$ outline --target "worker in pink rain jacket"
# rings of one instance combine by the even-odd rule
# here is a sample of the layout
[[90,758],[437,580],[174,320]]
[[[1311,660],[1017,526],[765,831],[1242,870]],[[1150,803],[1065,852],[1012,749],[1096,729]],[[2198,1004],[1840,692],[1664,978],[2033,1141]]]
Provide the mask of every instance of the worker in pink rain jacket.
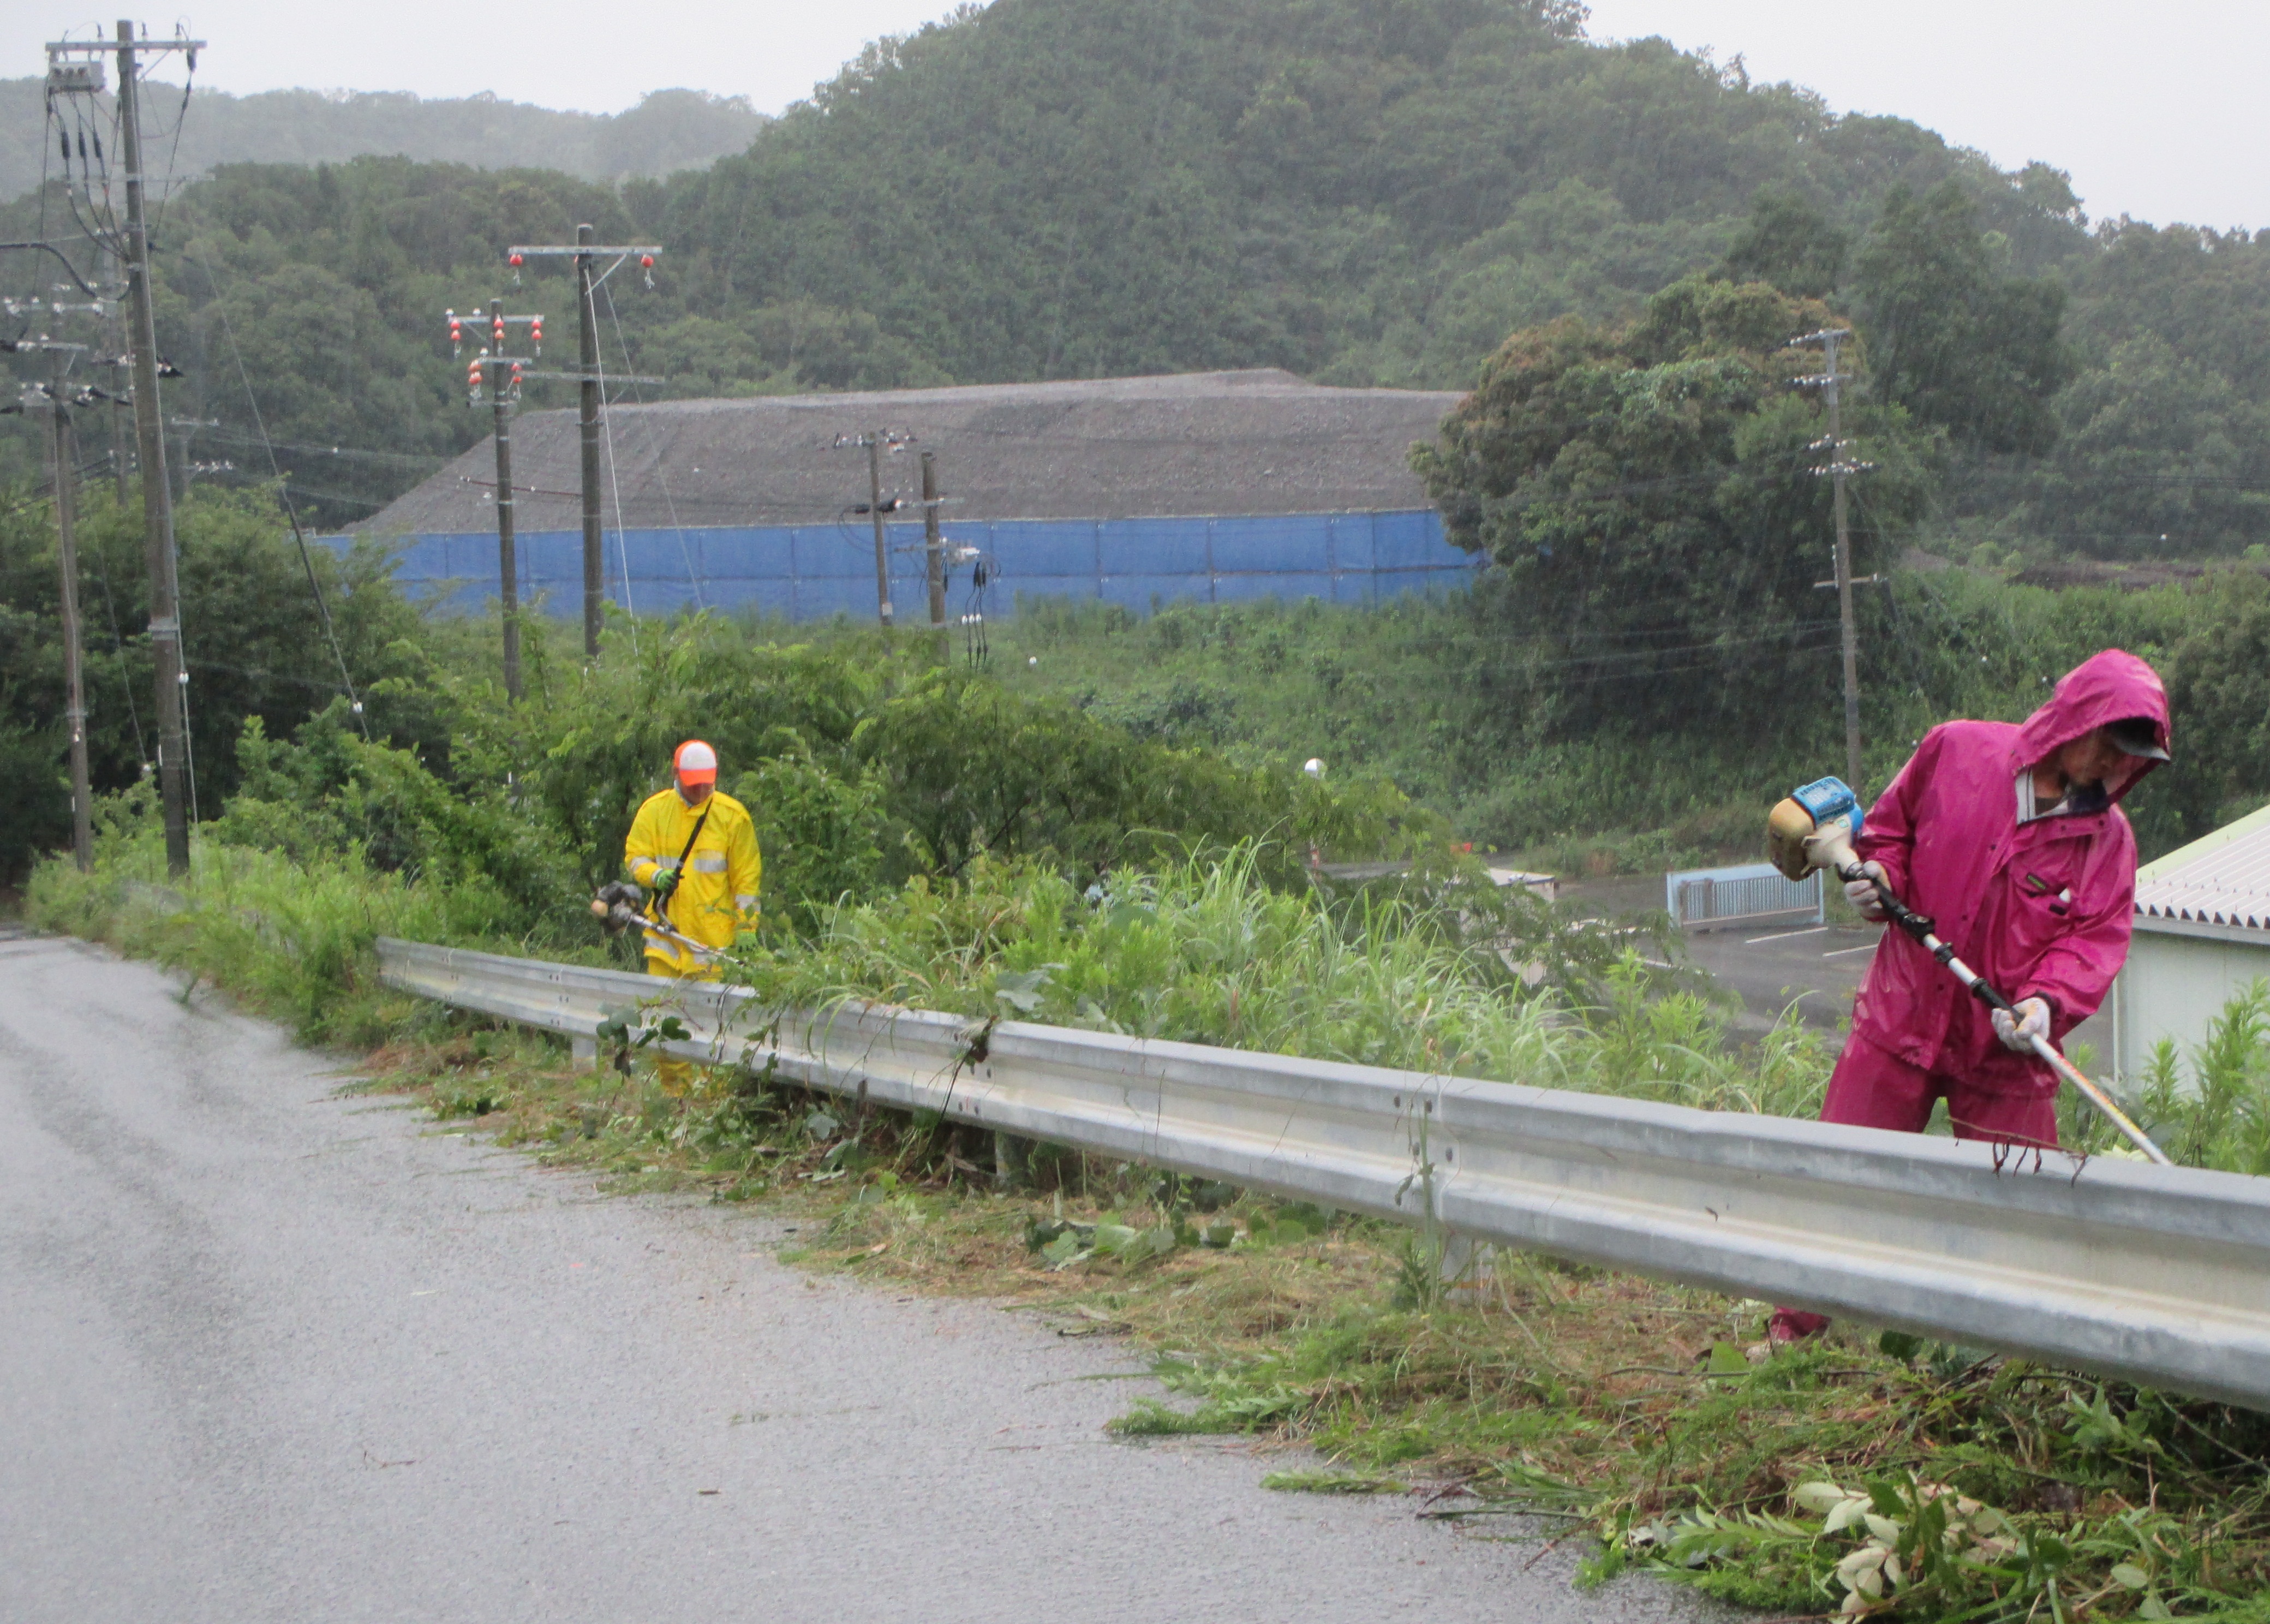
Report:
[[[1869,877],[1846,884],[1846,895],[1867,918],[1882,920],[1878,883],[1937,923],[1938,936],[2015,1005],[2015,1016],[1988,1010],[1902,931],[1885,931],[1856,997],[1852,1029],[1829,1085],[1822,1121],[1920,1132],[1943,1097],[1955,1137],[2046,1148],[2057,1146],[2056,1075],[2030,1051],[2029,1033],[2057,1042],[2096,1011],[2125,959],[2131,932],[2136,862],[2134,836],[2117,802],[2169,753],[2169,714],[2163,685],[2147,662],[2119,649],[2105,649],[2075,667],[2023,725],[1960,720],[1933,728],[1868,812],[1857,849]],[[1769,1328],[1777,1342],[1812,1334],[1828,1323],[1820,1316],[1780,1309]]]

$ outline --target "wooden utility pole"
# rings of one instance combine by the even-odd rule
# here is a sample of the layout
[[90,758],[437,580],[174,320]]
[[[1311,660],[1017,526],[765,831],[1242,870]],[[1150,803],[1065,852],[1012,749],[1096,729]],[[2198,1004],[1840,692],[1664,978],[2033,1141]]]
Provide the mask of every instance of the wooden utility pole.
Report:
[[514,368],[503,355],[507,323],[501,298],[490,300],[489,314],[493,341],[486,379],[493,414],[503,657],[503,679],[509,700],[516,703],[522,697],[515,501],[511,478],[510,433]]
[[942,647],[946,627],[943,554],[944,545],[941,531],[934,454],[927,449],[921,454],[922,494],[924,521],[926,583],[931,628],[938,634]]
[[[596,316],[597,260],[600,256],[615,255],[619,262],[637,256],[652,286],[651,271],[659,246],[600,246],[594,242],[594,229],[590,224],[578,224],[575,245],[515,245],[508,250],[508,263],[517,270],[527,256],[573,256],[577,302],[580,367],[576,373],[532,372],[527,377],[573,379],[579,383],[584,647],[587,657],[597,657],[604,621],[605,569],[601,497],[601,449],[604,373],[601,366]],[[662,379],[620,377],[620,382],[661,382]]]
[[78,597],[78,573],[75,541],[76,456],[66,405],[65,377],[69,354],[82,345],[47,343],[49,362],[49,449],[54,484],[54,504],[58,533],[59,601],[63,622],[74,853],[78,866],[84,873],[92,870],[91,795],[83,679],[83,643]]
[[189,823],[185,775],[188,745],[183,689],[186,675],[179,610],[175,541],[159,394],[138,104],[139,53],[182,48],[194,53],[199,43],[184,40],[137,42],[130,19],[116,23],[117,108],[127,211],[121,262],[130,302],[130,339],[150,594],[149,634],[152,649],[160,793],[169,874],[183,876],[189,868]]
[[1821,387],[1829,421],[1829,434],[1813,449],[1827,449],[1830,460],[1812,469],[1813,474],[1830,476],[1833,484],[1834,544],[1834,581],[1839,601],[1847,780],[1856,795],[1865,796],[1857,658],[1857,639],[1845,482],[1849,474],[1866,471],[1871,464],[1851,461],[1841,434],[1840,387],[1843,377],[1837,367],[1837,345],[1851,336],[1849,330],[1829,328],[1792,341],[1792,345],[1821,344],[1825,351],[1825,372],[1797,380],[1800,385]]

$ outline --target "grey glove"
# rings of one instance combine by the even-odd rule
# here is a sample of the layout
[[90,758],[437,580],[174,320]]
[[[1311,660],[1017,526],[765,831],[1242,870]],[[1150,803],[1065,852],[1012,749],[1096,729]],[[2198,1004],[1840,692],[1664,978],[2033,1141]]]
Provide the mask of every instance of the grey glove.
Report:
[[1881,864],[1871,861],[1861,865],[1863,879],[1845,880],[1843,890],[1848,902],[1867,920],[1881,923],[1888,917],[1878,887],[1888,879]]
[[2047,1042],[2051,1030],[2051,1011],[2047,1001],[2039,997],[2027,997],[2017,1002],[2013,1012],[1996,1009],[1992,1013],[1992,1025],[1997,1036],[2007,1049],[2021,1053],[2032,1052],[2032,1040],[2036,1037]]

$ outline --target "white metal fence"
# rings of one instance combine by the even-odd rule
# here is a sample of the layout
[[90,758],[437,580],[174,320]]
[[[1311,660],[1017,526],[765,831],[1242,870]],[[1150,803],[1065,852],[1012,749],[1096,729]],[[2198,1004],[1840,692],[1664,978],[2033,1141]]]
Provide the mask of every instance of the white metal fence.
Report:
[[1821,923],[1825,917],[1821,876],[1817,871],[1800,882],[1791,882],[1769,863],[1673,872],[1666,875],[1666,908],[1675,923],[1683,927],[1706,929],[1770,923]]
[[953,1016],[869,1005],[767,1020],[743,993],[723,987],[381,940],[383,979],[397,988],[587,1040],[607,1014],[640,1009],[679,1014],[694,1037],[665,1046],[686,1058],[773,1064],[780,1076],[817,1088],[1417,1224],[1490,1243],[1525,1247],[2270,1409],[2270,1180],[2106,1159],[2017,1156],[1979,1144],[1018,1023],[979,1027]]

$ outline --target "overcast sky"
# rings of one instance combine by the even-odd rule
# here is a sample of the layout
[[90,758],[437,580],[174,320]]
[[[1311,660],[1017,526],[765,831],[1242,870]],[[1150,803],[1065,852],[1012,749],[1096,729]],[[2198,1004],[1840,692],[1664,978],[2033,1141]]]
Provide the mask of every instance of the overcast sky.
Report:
[[[1594,0],[1591,33],[1600,40],[1664,33],[1682,48],[1710,47],[1722,63],[1741,55],[1754,79],[1789,79],[1819,91],[1834,108],[1907,115],[2012,167],[2038,158],[2070,171],[2090,213],[2223,226],[2270,224],[2270,99],[2257,87],[2270,43],[2270,6],[2260,0]],[[606,0],[387,0],[378,4],[300,0],[204,0],[181,19],[210,41],[199,80],[237,93],[296,85],[412,91],[433,97],[491,91],[508,99],[595,111],[620,110],[650,89],[682,85],[747,97],[761,110],[776,111],[830,76],[869,37],[909,29],[947,9],[939,0],[735,0],[723,6],[652,0],[629,9]],[[0,0],[0,77],[41,71],[42,41],[108,25],[47,0]],[[149,14],[152,33],[171,33],[176,16]]]

